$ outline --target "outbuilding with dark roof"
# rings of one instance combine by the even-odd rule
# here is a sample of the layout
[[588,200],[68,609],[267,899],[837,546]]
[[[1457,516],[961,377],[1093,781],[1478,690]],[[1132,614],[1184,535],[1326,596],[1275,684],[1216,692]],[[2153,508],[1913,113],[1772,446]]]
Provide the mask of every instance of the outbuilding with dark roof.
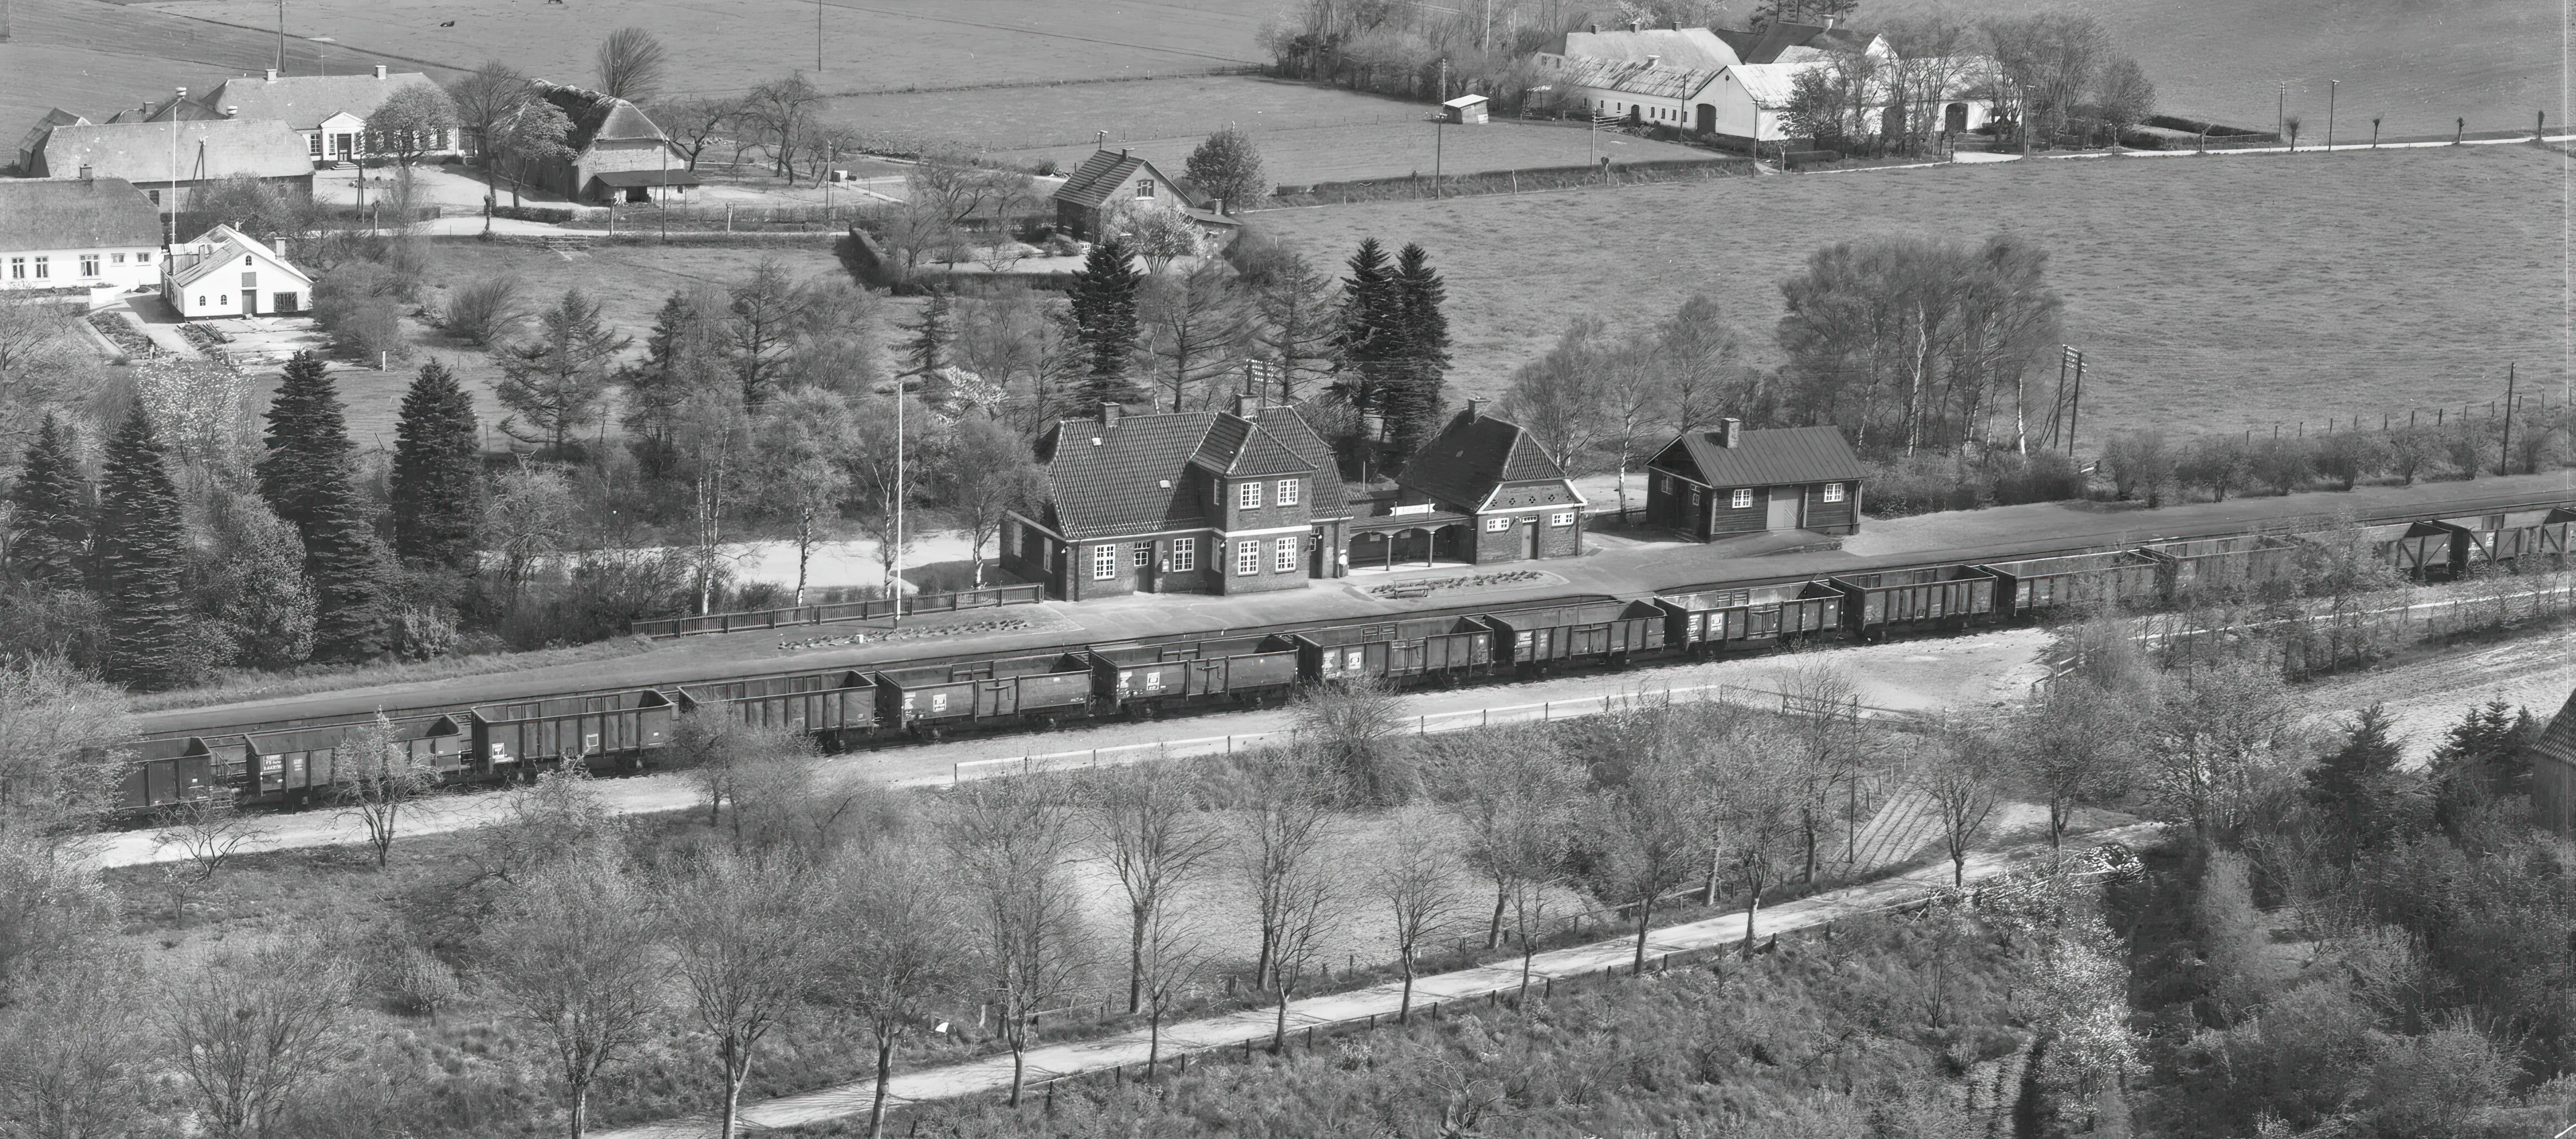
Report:
[[2526,751],[2532,765],[2531,792],[2535,824],[2556,836],[2561,842],[2576,843],[2576,692],[2569,699]]
[[1684,432],[1648,461],[1647,522],[1701,541],[1773,530],[1811,530],[1845,535],[1857,531],[1865,467],[1837,427],[1745,430],[1738,419],[1727,418],[1716,429]]
[[680,200],[698,179],[686,173],[687,161],[648,115],[626,99],[591,90],[537,80],[531,86],[538,96],[564,113],[572,127],[563,141],[570,157],[538,160],[509,159],[515,178],[545,188],[568,199],[599,202],[645,202],[667,193]]
[[1304,587],[1312,578],[1343,575],[1337,555],[1350,513],[1330,449],[1294,406],[1269,406],[1245,396],[1230,410],[1124,416],[1113,405],[1096,418],[1060,420],[1039,441],[1039,460],[1046,464],[1047,501],[1006,518],[1001,541],[1003,568],[1027,580],[1045,582],[1054,597],[1076,600],[1141,592],[1242,593]]
[[301,137],[276,120],[213,119],[176,122],[60,125],[51,128],[34,153],[32,175],[57,179],[88,177],[121,179],[144,191],[156,205],[186,209],[188,196],[209,184],[239,174],[267,181],[284,191],[310,196],[314,170]]

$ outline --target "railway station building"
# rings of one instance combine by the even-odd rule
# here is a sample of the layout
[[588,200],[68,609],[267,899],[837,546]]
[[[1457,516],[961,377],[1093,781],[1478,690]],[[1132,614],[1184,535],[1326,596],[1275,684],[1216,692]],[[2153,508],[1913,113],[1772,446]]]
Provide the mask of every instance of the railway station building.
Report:
[[1481,400],[1472,400],[1393,477],[1394,488],[1369,495],[1355,508],[1347,559],[1352,568],[1396,568],[1454,563],[1480,565],[1523,560],[1581,556],[1586,501],[1558,465],[1519,424],[1484,413]]
[[1857,532],[1865,467],[1837,427],[1744,430],[1739,419],[1727,418],[1714,430],[1685,432],[1655,454],[1647,465],[1647,525],[1669,528],[1687,539],[1705,541],[1770,531],[1809,530],[1833,535]]
[[1294,406],[1266,406],[1258,397],[1242,396],[1231,410],[1128,415],[1112,404],[1094,418],[1060,420],[1039,439],[1037,458],[1046,468],[1047,499],[1032,512],[1006,515],[1000,540],[1002,568],[1028,581],[1044,583],[1052,597],[1071,601],[1144,592],[1236,594],[1303,588],[1314,578],[1341,578],[1347,571],[1339,556],[1351,514],[1330,448]]

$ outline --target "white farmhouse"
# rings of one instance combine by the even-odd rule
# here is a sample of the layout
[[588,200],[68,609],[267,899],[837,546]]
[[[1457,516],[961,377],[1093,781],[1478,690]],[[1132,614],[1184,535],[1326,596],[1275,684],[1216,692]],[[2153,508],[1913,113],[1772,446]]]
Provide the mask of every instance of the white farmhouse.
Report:
[[58,296],[84,294],[92,305],[109,303],[120,293],[146,288],[156,279],[163,227],[151,202],[132,184],[117,178],[84,177],[64,179],[0,179],[0,293],[43,290]]
[[262,243],[226,225],[217,225],[195,240],[175,250],[164,266],[163,289],[164,299],[184,318],[299,314],[310,308],[312,279]]

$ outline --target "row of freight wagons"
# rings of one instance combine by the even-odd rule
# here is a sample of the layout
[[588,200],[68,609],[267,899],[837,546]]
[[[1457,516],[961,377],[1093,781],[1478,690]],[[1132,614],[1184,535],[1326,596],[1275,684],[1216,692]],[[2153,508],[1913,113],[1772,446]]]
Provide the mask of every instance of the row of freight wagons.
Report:
[[[1872,641],[1894,634],[1955,629],[2082,608],[2150,608],[2191,590],[2252,588],[2295,573],[2302,544],[2272,535],[2167,542],[2114,552],[1860,574],[1784,585],[1548,606],[1497,613],[1354,624],[1290,634],[1084,650],[962,664],[792,673],[684,686],[495,704],[464,713],[394,720],[391,741],[455,780],[498,779],[566,760],[631,769],[670,742],[678,714],[712,709],[752,725],[814,734],[845,748],[890,732],[918,735],[1111,715],[1152,716],[1169,707],[1280,698],[1297,684],[1369,676],[1404,685],[1626,660],[1653,654],[1749,651],[1818,638]],[[145,810],[204,796],[210,786],[228,786],[253,802],[306,802],[334,781],[334,749],[367,725],[342,725],[240,735],[150,740],[125,775],[121,799],[128,809]],[[2374,555],[2416,576],[2445,577],[2529,556],[2563,557],[2575,513],[2562,508],[2464,521],[2398,523],[2362,532]]]

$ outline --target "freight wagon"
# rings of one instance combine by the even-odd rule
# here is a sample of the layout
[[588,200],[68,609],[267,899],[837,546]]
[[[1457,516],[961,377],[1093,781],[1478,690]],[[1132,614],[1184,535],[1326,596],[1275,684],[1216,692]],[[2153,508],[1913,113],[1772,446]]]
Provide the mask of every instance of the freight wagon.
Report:
[[1493,652],[1496,663],[1508,663],[1524,673],[1601,661],[1617,664],[1662,648],[1665,637],[1665,612],[1648,601],[1615,601],[1514,611],[1482,618],[1496,630]]
[[1051,728],[1063,719],[1090,714],[1093,673],[1085,654],[1074,652],[882,672],[877,674],[878,718],[886,728],[934,738],[945,732],[968,728],[980,729],[1034,722]]
[[1135,718],[1149,718],[1176,706],[1224,700],[1256,704],[1286,695],[1299,681],[1298,654],[1293,647],[1270,647],[1266,638],[1233,638],[1154,646],[1114,646],[1090,649],[1094,697],[1102,714],[1120,712]]
[[227,786],[239,773],[218,771],[207,741],[194,735],[143,741],[132,746],[118,786],[114,805],[121,812],[137,812],[204,798],[217,786]]
[[1489,671],[1494,665],[1494,629],[1483,617],[1438,617],[1337,627],[1289,635],[1279,640],[1297,653],[1301,679],[1318,683],[1370,676],[1400,685],[1424,680],[1447,684]]
[[646,766],[655,751],[669,744],[678,710],[673,700],[655,689],[638,689],[619,692],[477,706],[471,713],[474,753],[496,778],[518,773],[532,777],[538,766],[578,760],[594,771],[633,770]]
[[755,728],[792,730],[814,734],[837,746],[848,746],[871,735],[876,725],[877,696],[875,683],[864,673],[849,668],[685,686],[676,690],[682,714],[708,713],[729,716]]
[[2193,596],[2256,594],[2293,577],[2297,571],[2298,543],[2275,535],[2241,535],[2229,537],[2173,541],[2142,546],[2138,551],[2162,566],[2161,594],[2166,603],[2187,603]]
[[[377,726],[372,721],[333,726],[249,734],[215,746],[224,750],[238,745],[250,775],[241,791],[254,801],[282,803],[300,807],[329,796],[342,764],[363,765],[367,757],[346,751]],[[428,766],[444,777],[455,777],[465,765],[470,736],[465,727],[449,716],[396,719],[387,724],[386,746],[406,753],[412,762]],[[360,769],[354,766],[348,775],[355,777]]]
[[1879,641],[1892,633],[1931,630],[1957,630],[1995,615],[1995,577],[1972,566],[1952,565],[1912,570],[1900,570],[1832,578],[1829,583],[1843,595],[1842,617],[1845,632],[1857,641]]
[[2108,552],[1985,564],[1975,567],[1995,577],[1999,583],[1994,607],[1997,613],[2027,620],[2091,608],[2113,609],[2150,607],[2163,602],[2163,568],[2157,560],[2133,549]]
[[1699,655],[1763,649],[1792,644],[1809,637],[1832,634],[1840,626],[1841,593],[1822,582],[1804,582],[1791,585],[1722,590],[1658,597],[1654,602],[1665,615],[1665,646]]

